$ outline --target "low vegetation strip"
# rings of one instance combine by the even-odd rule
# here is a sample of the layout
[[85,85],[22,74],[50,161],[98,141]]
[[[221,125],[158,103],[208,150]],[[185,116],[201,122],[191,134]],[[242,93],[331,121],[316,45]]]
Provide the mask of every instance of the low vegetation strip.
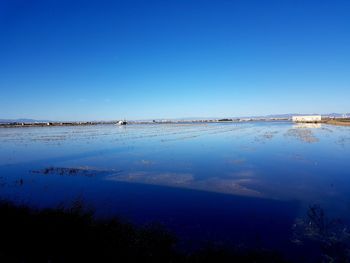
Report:
[[120,173],[121,171],[120,170],[110,169],[109,170],[93,168],[89,167],[68,167],[70,168],[64,167],[49,167],[39,170],[32,170],[31,173],[36,174],[50,175],[71,176],[81,176],[92,177],[97,175],[116,174]]

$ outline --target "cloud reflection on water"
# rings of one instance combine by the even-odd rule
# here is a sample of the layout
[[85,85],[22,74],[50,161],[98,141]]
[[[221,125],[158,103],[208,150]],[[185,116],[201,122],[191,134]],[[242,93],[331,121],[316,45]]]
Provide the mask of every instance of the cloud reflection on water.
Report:
[[155,172],[138,171],[129,173],[109,176],[105,179],[122,182],[139,183],[173,187],[177,187],[189,189],[213,192],[229,194],[259,197],[263,197],[262,193],[247,186],[256,182],[251,177],[253,176],[253,172],[248,171],[244,171],[233,174],[229,178],[215,177],[196,179],[194,175],[190,173],[160,172],[159,173]]
[[319,140],[314,134],[311,129],[307,128],[305,128],[302,126],[303,127],[293,128],[288,130],[285,134],[286,137],[292,137],[297,139],[300,141],[307,143],[314,143],[319,142]]

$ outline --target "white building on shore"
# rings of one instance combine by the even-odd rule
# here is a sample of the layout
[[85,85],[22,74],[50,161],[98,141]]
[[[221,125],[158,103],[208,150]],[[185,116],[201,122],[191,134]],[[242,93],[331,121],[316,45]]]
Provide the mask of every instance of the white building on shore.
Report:
[[320,122],[322,118],[321,119],[321,115],[310,115],[306,116],[293,116],[292,119],[293,122],[297,122],[312,123]]

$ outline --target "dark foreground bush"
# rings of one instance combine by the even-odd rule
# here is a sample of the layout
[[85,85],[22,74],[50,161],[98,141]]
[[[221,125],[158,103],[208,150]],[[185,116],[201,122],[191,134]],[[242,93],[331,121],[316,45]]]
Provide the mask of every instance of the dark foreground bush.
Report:
[[77,204],[68,209],[60,208],[55,209],[35,210],[23,206],[19,207],[5,202],[0,202],[0,262],[102,262],[285,262],[278,255],[266,252],[248,251],[244,252],[236,250],[209,247],[190,254],[175,250],[176,238],[162,227],[157,225],[150,225],[146,227],[136,227],[130,224],[114,219],[102,221],[94,219],[93,214],[83,209],[81,205]]

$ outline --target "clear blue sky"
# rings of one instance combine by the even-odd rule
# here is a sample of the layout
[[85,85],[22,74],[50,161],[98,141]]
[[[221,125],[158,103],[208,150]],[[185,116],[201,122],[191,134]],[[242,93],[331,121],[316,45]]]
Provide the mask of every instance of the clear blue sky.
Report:
[[71,1],[57,0],[31,1],[1,0],[0,8],[0,118],[29,118],[59,120],[106,120],[124,118],[133,119],[258,115],[295,112],[304,113],[350,112],[350,1],[325,0],[224,0],[132,1]]

